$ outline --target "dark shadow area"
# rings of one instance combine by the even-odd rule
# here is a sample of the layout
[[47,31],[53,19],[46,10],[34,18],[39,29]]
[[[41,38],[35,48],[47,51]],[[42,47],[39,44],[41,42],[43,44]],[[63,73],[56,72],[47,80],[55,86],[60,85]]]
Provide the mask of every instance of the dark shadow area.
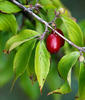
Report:
[[73,17],[77,18],[78,20],[83,19],[85,19],[85,12],[84,14],[85,10],[85,0],[80,1],[82,0],[61,0],[64,5],[71,11]]

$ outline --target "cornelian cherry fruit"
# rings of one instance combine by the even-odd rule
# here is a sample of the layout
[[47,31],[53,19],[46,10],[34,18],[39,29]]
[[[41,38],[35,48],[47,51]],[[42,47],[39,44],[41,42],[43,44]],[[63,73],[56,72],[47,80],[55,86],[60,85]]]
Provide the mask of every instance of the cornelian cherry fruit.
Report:
[[[65,40],[59,36],[60,38],[61,44],[60,42],[61,47],[64,46]],[[64,36],[63,32],[59,29],[56,29],[56,31],[60,33],[60,34]],[[52,34],[56,34],[56,33],[52,31],[51,35]]]
[[[63,39],[54,32],[52,30],[51,34],[49,34],[46,40],[46,44],[47,48],[50,53],[54,53],[58,52],[60,48],[64,45],[65,42],[64,39]],[[57,30],[60,34],[64,36],[62,31],[60,29],[56,29],[56,32]]]
[[60,42],[61,44],[59,36],[56,34],[51,34],[47,37],[46,42],[47,48],[50,53],[55,53],[59,51],[60,47]]

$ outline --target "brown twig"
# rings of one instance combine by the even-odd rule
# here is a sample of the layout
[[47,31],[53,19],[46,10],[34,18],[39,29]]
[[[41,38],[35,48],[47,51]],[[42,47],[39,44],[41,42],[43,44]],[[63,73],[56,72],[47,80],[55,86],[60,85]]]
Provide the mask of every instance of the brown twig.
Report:
[[69,40],[58,32],[49,25],[49,23],[44,20],[31,11],[30,8],[27,8],[23,5],[15,0],[10,0],[19,7],[25,11],[23,12],[26,12],[30,14],[31,15],[44,24],[46,24],[44,25],[48,27],[57,34],[71,45],[78,49],[80,51],[81,51],[85,52],[85,49],[81,47],[78,46]]

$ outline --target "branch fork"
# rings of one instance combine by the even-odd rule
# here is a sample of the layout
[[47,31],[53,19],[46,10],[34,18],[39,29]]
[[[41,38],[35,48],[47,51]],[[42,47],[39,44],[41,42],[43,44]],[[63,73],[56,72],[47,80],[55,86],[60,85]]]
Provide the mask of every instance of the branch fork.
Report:
[[[49,28],[62,38],[66,41],[71,45],[78,49],[80,51],[85,52],[85,47],[80,47],[75,44],[71,41],[69,40],[58,32],[53,28],[49,25],[50,24],[38,16],[33,12],[29,9],[27,8],[23,5],[15,0],[11,0],[11,2],[12,2],[22,9],[26,12],[31,15],[42,23],[45,24],[46,28],[45,31],[41,37],[42,40],[47,32],[47,28]],[[55,17],[55,19],[56,19],[56,18]]]

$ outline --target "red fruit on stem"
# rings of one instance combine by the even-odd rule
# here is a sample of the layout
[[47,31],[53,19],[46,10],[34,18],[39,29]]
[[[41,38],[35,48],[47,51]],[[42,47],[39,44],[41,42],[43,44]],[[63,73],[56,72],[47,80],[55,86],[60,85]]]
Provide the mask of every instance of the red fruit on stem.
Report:
[[[65,42],[65,40],[59,36],[60,38],[61,43],[59,44],[61,44],[60,46],[61,48],[64,44]],[[60,33],[60,34],[64,36],[63,32],[59,29],[56,29],[56,31]],[[51,35],[52,34],[56,34],[56,33],[52,31]]]
[[46,44],[47,48],[50,53],[55,53],[59,51],[61,43],[60,38],[57,34],[51,34],[47,37],[46,42]]

